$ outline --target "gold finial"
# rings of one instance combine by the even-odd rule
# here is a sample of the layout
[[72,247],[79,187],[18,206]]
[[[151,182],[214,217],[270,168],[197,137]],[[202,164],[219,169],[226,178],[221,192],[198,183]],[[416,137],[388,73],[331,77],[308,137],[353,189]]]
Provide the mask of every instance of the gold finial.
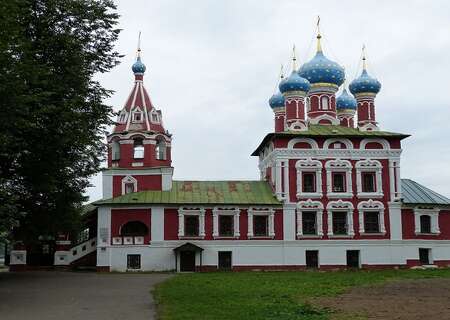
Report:
[[292,65],[293,71],[296,71],[297,69],[297,65],[296,50],[295,44],[294,43],[293,48],[292,61]]
[[140,59],[141,51],[141,31],[139,31],[138,41],[137,52],[137,57],[139,57]]
[[318,16],[317,19],[317,52],[322,52],[321,39],[322,35],[321,37],[320,26],[320,16]]
[[366,70],[367,67],[366,60],[365,44],[363,44],[362,49],[362,58],[363,66],[363,70]]

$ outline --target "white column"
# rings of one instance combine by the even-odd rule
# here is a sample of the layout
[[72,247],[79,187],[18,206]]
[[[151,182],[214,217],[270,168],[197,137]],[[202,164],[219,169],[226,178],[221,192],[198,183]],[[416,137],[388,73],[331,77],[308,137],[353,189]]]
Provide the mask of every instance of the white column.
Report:
[[346,192],[349,193],[353,194],[353,189],[352,174],[352,170],[350,167],[346,172],[346,182],[347,188]]
[[394,161],[393,160],[389,160],[389,172],[390,190],[390,200],[393,201],[395,200],[396,196],[396,182],[395,174]]
[[213,237],[218,237],[219,235],[219,222],[218,211],[215,209],[213,209]]
[[397,192],[397,197],[400,199],[402,196],[401,180],[400,171],[400,162],[399,160],[397,161],[396,174]]
[[284,161],[284,192],[285,196],[284,197],[285,199],[289,199],[290,196],[289,191],[289,161],[287,160],[288,161]]
[[279,200],[282,200],[282,173],[281,162],[282,161],[278,160],[274,163],[276,163],[275,172],[276,176],[275,183],[276,195]]
[[362,192],[361,181],[361,171],[360,169],[356,169],[356,176],[357,192],[358,194]]
[[269,237],[273,237],[275,236],[274,223],[274,211],[272,208],[269,215]]
[[328,230],[327,234],[328,236],[332,236],[333,234],[332,212],[331,211],[327,211],[328,217]]
[[106,266],[111,267],[110,247],[111,239],[110,241],[111,235],[111,207],[98,207],[98,215],[97,222],[98,220],[97,231],[98,236],[97,245],[97,266]]
[[418,212],[414,212],[415,224],[415,234],[420,233],[421,229],[420,231],[420,214]]
[[178,216],[178,237],[183,237],[184,235],[184,215],[180,208]]
[[234,220],[234,236],[236,237],[240,237],[240,222],[239,224],[240,216],[240,211],[238,208],[236,211],[235,209]]
[[317,233],[319,236],[323,236],[323,211],[321,210],[317,210],[316,218],[317,220]]
[[379,194],[383,193],[382,178],[382,168],[378,168],[376,172],[376,192]]
[[199,235],[200,237],[204,237],[205,235],[205,209],[201,209],[201,211],[199,217]]
[[302,226],[302,212],[301,210],[297,210],[297,236],[299,237],[303,235]]
[[253,215],[252,210],[249,209],[248,212],[248,226],[247,237],[253,237]]
[[[389,212],[390,232],[390,236],[391,240],[401,240],[402,238],[402,230],[401,209],[401,203],[399,202],[389,202],[388,206]],[[416,225],[417,227],[417,222]]]
[[347,217],[348,231],[348,235],[353,236],[355,235],[353,223],[353,210],[349,210],[347,213]]
[[332,191],[332,173],[330,169],[326,169],[326,173],[327,193],[331,193]]
[[151,240],[152,242],[157,241],[164,241],[164,208],[162,207],[152,207],[151,210]]
[[382,233],[386,233],[385,224],[385,216],[384,211],[382,208],[379,213],[380,232]]
[[295,209],[294,205],[288,205],[290,206],[285,205],[283,208],[283,239],[289,241],[295,240]]
[[358,211],[359,215],[359,233],[363,233],[365,232],[364,223],[364,212],[361,210]]

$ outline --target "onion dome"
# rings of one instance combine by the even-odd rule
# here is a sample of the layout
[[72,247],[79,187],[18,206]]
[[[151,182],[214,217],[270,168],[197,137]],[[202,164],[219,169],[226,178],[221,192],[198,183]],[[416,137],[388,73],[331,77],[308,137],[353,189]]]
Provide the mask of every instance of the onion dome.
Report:
[[333,84],[339,86],[344,82],[345,75],[344,68],[337,63],[327,58],[324,54],[322,50],[320,41],[321,37],[320,32],[317,36],[317,53],[310,61],[306,63],[300,68],[299,73],[300,76],[307,79],[311,84],[320,83],[326,83]]
[[371,93],[376,94],[380,91],[381,87],[381,83],[375,78],[370,76],[367,71],[365,49],[363,46],[363,58],[362,56],[363,64],[363,70],[360,76],[352,81],[349,86],[349,88],[352,94],[367,93]]
[[283,95],[279,92],[278,92],[274,94],[273,94],[271,98],[269,100],[269,104],[272,109],[284,107],[285,105],[285,99]]
[[134,74],[143,74],[145,72],[146,68],[146,66],[142,63],[140,55],[140,53],[137,58],[135,63],[132,66],[132,70]]
[[304,92],[308,92],[311,86],[309,81],[306,79],[300,76],[296,70],[293,70],[290,76],[280,82],[279,87],[280,92],[283,93],[299,91]]
[[357,108],[357,102],[355,98],[349,94],[348,93],[346,89],[344,88],[342,93],[341,94],[336,100],[336,108],[338,111],[341,110],[356,110]]

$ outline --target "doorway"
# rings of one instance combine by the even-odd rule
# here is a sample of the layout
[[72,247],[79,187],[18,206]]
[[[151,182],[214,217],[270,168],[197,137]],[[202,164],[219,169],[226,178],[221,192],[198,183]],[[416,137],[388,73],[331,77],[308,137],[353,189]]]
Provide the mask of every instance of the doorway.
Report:
[[421,264],[424,265],[429,265],[430,263],[430,253],[431,249],[423,248],[419,248],[419,259]]
[[222,251],[218,252],[218,266],[219,270],[225,271],[227,270],[231,270],[232,266],[232,252],[230,251]]
[[360,266],[360,254],[359,250],[347,250],[347,267],[352,268],[359,268]]
[[305,251],[306,263],[306,267],[309,268],[318,268],[319,266],[319,256],[318,258],[319,253],[318,250],[307,250]]
[[195,270],[195,251],[180,251],[180,271],[183,272],[194,272]]

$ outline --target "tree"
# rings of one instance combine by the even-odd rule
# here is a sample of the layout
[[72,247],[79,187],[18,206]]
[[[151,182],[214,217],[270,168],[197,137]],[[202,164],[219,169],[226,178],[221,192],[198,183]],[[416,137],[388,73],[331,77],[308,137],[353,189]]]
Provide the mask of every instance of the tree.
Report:
[[118,21],[115,4],[109,0],[12,0],[0,2],[0,103],[2,115],[0,129],[0,221],[8,223],[0,224],[0,230],[8,230],[17,222],[16,234],[28,242],[36,241],[41,236],[54,236],[59,232],[71,232],[76,230],[82,203],[86,200],[83,193],[89,183],[88,178],[99,171],[105,149],[103,141],[107,126],[111,124],[112,108],[103,102],[112,92],[104,88],[95,79],[96,74],[106,72],[118,64],[119,55],[114,49],[114,45],[120,31],[116,28]]

